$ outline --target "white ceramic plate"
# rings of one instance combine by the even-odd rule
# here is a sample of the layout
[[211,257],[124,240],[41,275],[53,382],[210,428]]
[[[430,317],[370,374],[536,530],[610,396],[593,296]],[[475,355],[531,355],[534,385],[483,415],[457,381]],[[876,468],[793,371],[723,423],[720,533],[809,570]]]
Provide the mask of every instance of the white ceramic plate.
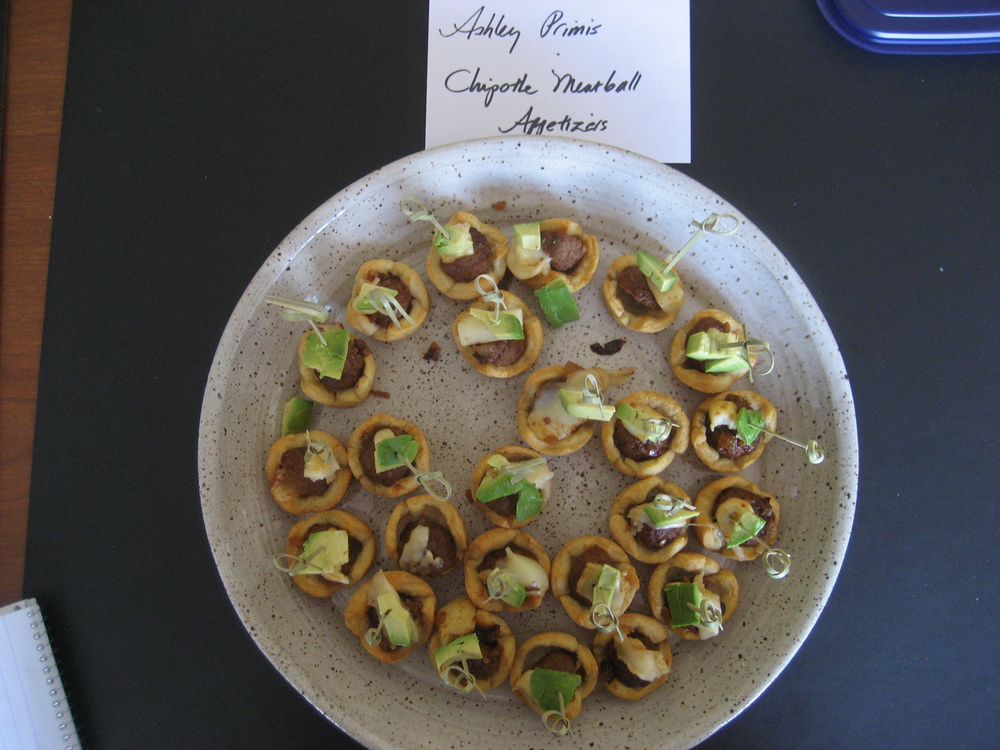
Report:
[[[705,738],[747,706],[776,677],[809,633],[831,591],[848,542],[856,497],[858,460],[855,415],[849,384],[835,340],[813,298],[779,251],[732,206],[699,184],[666,166],[618,149],[565,139],[503,138],[468,142],[419,153],[386,166],[338,193],[314,212],[281,243],[252,280],[224,330],[205,392],[198,450],[204,521],[219,570],[234,607],[259,647],[295,688],[342,729],[370,747],[431,748],[531,747],[536,748],[607,747],[686,748]],[[583,318],[560,329],[547,328],[538,367],[572,360],[584,366],[636,367],[632,382],[607,394],[612,401],[634,390],[650,389],[672,394],[691,412],[704,396],[677,382],[664,358],[675,329],[701,308],[721,308],[750,323],[752,335],[772,341],[777,367],[752,387],[777,404],[780,430],[799,439],[819,438],[829,454],[824,464],[811,467],[797,448],[774,440],[745,476],[780,499],[782,510],[778,544],[792,554],[793,570],[785,580],[771,580],[760,563],[724,563],[740,580],[740,603],[721,636],[707,642],[674,642],[673,672],[666,683],[641,702],[625,702],[596,687],[573,725],[573,737],[555,738],[543,728],[537,716],[504,686],[482,697],[457,695],[440,684],[424,647],[393,667],[372,659],[345,627],[341,613],[351,590],[322,601],[305,595],[271,564],[295,520],[271,500],[262,468],[268,447],[277,438],[282,405],[299,390],[294,353],[303,325],[284,321],[264,296],[315,297],[332,308],[331,319],[343,321],[355,271],[364,260],[384,257],[409,263],[426,280],[425,260],[433,227],[425,222],[409,223],[397,206],[404,196],[418,197],[445,222],[455,210],[468,210],[509,233],[515,223],[559,216],[574,219],[601,241],[601,264],[593,281],[576,295]],[[449,326],[466,304],[446,299],[430,283],[432,313],[420,332],[393,344],[370,341],[378,366],[375,389],[390,393],[347,410],[318,407],[312,423],[345,441],[355,426],[372,413],[386,412],[416,423],[429,439],[433,467],[450,479],[471,540],[490,525],[464,497],[476,461],[496,446],[520,442],[513,415],[525,374],[506,381],[487,378],[470,369],[455,348]],[[678,266],[687,300],[675,326],[660,334],[637,334],[615,325],[604,306],[599,287],[613,258],[640,250],[669,257],[693,234],[692,223],[716,211],[740,217],[740,230],[730,237],[705,236]],[[570,539],[585,534],[609,535],[607,513],[617,494],[634,480],[611,468],[596,437],[574,455],[549,459],[556,474],[553,498],[540,517],[525,527],[553,555]],[[538,610],[505,616],[519,640],[544,629],[567,630],[589,643],[593,633],[576,627],[550,595]],[[381,534],[395,501],[369,494],[355,482],[339,507],[363,518],[379,535],[379,566],[391,567]],[[689,450],[662,474],[693,495],[715,477]],[[433,583],[440,605],[465,592],[460,569]],[[628,341],[616,356],[597,356],[589,346],[618,338]],[[515,280],[511,290],[540,312],[531,290]],[[439,362],[422,359],[432,341],[443,348]],[[644,591],[633,601],[632,610],[649,614]],[[645,586],[651,566],[636,565]]]

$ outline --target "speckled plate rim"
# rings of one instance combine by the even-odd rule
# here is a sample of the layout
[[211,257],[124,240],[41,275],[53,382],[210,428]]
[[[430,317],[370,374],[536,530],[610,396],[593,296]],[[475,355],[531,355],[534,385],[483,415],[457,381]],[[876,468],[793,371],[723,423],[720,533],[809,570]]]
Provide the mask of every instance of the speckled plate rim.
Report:
[[[199,470],[203,512],[210,543],[224,584],[239,617],[265,655],[299,692],[340,728],[370,747],[400,747],[376,727],[356,720],[351,711],[331,711],[329,702],[313,690],[304,665],[290,663],[281,643],[258,622],[237,591],[240,572],[224,535],[219,532],[227,510],[223,491],[213,479],[222,459],[217,425],[225,421],[223,396],[235,346],[246,333],[248,320],[258,314],[263,296],[270,292],[288,264],[322,232],[346,212],[356,197],[439,165],[517,156],[553,164],[585,154],[589,160],[608,161],[608,171],[621,170],[624,175],[641,174],[660,190],[681,189],[740,218],[754,233],[754,262],[763,264],[774,277],[783,279],[782,290],[792,305],[813,310],[810,331],[817,368],[829,389],[829,399],[839,405],[827,433],[838,444],[837,480],[843,496],[830,528],[824,563],[829,567],[811,583],[807,603],[788,629],[787,647],[770,655],[761,679],[749,681],[733,700],[713,707],[696,716],[690,724],[656,746],[664,749],[690,747],[711,735],[751,703],[776,678],[804,641],[823,609],[835,583],[846,550],[853,521],[859,463],[856,420],[849,382],[835,339],[808,289],[781,253],[739,211],[699,183],[669,167],[633,153],[593,143],[564,138],[522,138],[500,137],[447,145],[414,154],[383,167],[337,193],[306,218],[268,257],[238,302],[222,336],[205,391],[199,439]],[[539,735],[533,746],[549,747],[549,738]],[[576,746],[561,737],[553,747]]]

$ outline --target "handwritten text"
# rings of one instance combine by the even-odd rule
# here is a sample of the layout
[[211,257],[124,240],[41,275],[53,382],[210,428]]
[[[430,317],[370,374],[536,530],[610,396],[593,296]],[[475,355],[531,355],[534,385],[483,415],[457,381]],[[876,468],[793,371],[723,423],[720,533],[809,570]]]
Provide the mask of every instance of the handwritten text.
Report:
[[500,18],[496,20],[496,14],[491,14],[490,19],[486,24],[481,23],[485,10],[485,6],[481,6],[474,14],[460,24],[453,24],[453,30],[446,32],[439,28],[439,34],[446,38],[456,35],[464,35],[471,41],[473,37],[502,38],[512,38],[508,54],[512,54],[522,33],[515,27],[505,23],[505,15],[501,14]]

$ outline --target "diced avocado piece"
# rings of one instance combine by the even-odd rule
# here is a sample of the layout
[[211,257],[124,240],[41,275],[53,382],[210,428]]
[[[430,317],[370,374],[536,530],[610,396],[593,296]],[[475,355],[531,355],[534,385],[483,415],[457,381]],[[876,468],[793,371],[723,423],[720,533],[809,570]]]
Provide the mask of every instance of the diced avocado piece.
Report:
[[659,258],[642,251],[636,251],[637,267],[647,278],[650,284],[662,293],[671,290],[678,278],[674,271],[666,271],[667,264]]
[[727,359],[734,357],[732,348],[721,348],[719,345],[737,343],[738,337],[736,333],[729,333],[718,331],[699,331],[689,336],[686,343],[686,357],[701,361]]
[[563,279],[557,279],[534,291],[536,297],[549,324],[555,328],[559,328],[565,323],[574,321],[579,319],[580,313],[571,293]]
[[651,417],[662,421],[663,417],[657,414],[650,414],[640,410],[627,403],[621,402],[616,408],[615,416],[621,421],[623,425],[632,435],[641,440],[646,441],[654,440],[659,441],[664,440],[669,433],[670,425],[666,424],[666,432],[660,435],[652,434],[646,423]]
[[602,603],[610,606],[615,593],[618,588],[621,574],[620,570],[610,565],[604,564],[599,574],[598,579],[593,588],[593,595],[592,600],[595,604]]
[[350,334],[346,329],[323,331],[321,336],[315,332],[308,335],[303,356],[303,365],[319,372],[321,377],[330,377],[338,379],[342,376],[344,364],[346,360]]
[[758,411],[742,407],[737,415],[737,435],[740,440],[748,445],[754,442],[766,424],[762,414]]
[[419,446],[409,433],[378,441],[375,445],[375,466],[376,472],[381,472],[404,465],[408,461],[413,461],[419,451]]
[[466,659],[482,659],[483,657],[478,637],[475,631],[463,635],[436,649],[433,656],[436,668],[440,672],[450,664]]
[[540,227],[540,222],[532,222],[530,223],[517,224],[513,227],[515,243],[526,250],[538,250],[541,248]]
[[437,231],[433,241],[435,249],[442,255],[449,256],[454,258],[463,257],[474,253],[474,246],[469,224],[465,223],[446,225],[446,232]]
[[415,636],[415,626],[409,613],[402,604],[394,605],[388,595],[380,595],[378,599],[378,605],[383,624],[383,628],[391,644],[398,647],[404,647],[409,646]]
[[281,428],[281,436],[302,433],[309,427],[313,408],[313,402],[307,399],[299,397],[293,397],[286,402],[283,409]]
[[645,513],[654,527],[658,529],[664,529],[682,525],[688,520],[697,516],[698,512],[682,508],[674,513],[670,513],[651,504],[644,508]]
[[602,403],[586,403],[582,401],[583,397],[583,392],[566,389],[559,389],[558,394],[561,405],[568,415],[580,419],[590,419],[602,421],[609,421],[615,416],[615,409]]
[[[695,583],[675,582],[667,585],[664,589],[671,616],[671,623],[674,627],[697,626],[700,622],[700,616],[696,609],[701,605],[702,593]],[[694,611],[689,604],[696,608]]]
[[[543,711],[557,711],[568,707],[574,695],[582,680],[579,674],[543,668],[536,668],[531,672],[530,685],[530,692],[533,699]],[[560,706],[560,694],[563,698]]]
[[747,362],[742,357],[736,356],[728,356],[723,358],[706,361],[704,368],[706,373],[711,373],[732,372],[747,368]]
[[537,488],[525,479],[521,479],[518,483],[520,487],[516,509],[515,517],[517,522],[523,522],[538,515],[545,503],[545,500]]
[[501,473],[493,477],[488,477],[484,478],[476,492],[476,499],[481,502],[487,503],[502,497],[512,494],[517,491],[511,476],[504,473]]
[[303,544],[303,549],[300,558],[308,562],[303,572],[324,574],[340,572],[341,568],[349,559],[349,541],[347,531],[340,529],[329,529],[309,534]]
[[744,543],[755,537],[765,526],[765,520],[751,511],[747,510],[742,513],[737,521],[733,526],[726,549],[731,549]]
[[471,316],[485,323],[489,326],[494,337],[498,340],[519,340],[524,339],[524,334],[522,318],[523,313],[520,309],[510,310],[502,310],[499,315],[499,321],[495,320],[493,311],[479,308],[473,308],[469,311]]

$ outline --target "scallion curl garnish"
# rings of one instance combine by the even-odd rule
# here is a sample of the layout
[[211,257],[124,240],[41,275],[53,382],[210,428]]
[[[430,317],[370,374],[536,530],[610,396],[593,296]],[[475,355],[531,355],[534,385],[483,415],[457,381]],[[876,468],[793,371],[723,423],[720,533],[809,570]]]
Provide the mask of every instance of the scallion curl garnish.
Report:
[[307,466],[311,457],[315,457],[320,463],[326,465],[330,464],[333,457],[332,449],[326,442],[320,441],[312,441],[309,430],[305,430],[307,445],[304,459]]
[[380,615],[378,623],[375,627],[369,629],[365,632],[364,639],[368,645],[374,647],[380,644],[383,638],[384,627],[384,623],[391,610],[389,610],[385,613]]
[[718,625],[720,632],[723,628],[721,621],[722,615],[721,611],[712,601],[703,598],[700,605],[696,606],[690,602],[685,603],[687,607],[698,614],[701,624],[708,626]]
[[278,305],[282,307],[280,314],[283,319],[294,322],[301,321],[307,321],[325,345],[327,343],[317,325],[327,322],[328,312],[323,306],[309,301],[269,295],[264,298],[267,303]]
[[804,444],[767,429],[765,420],[760,412],[743,407],[737,415],[737,435],[738,439],[748,445],[752,443],[761,432],[793,445],[805,451],[806,457],[808,462],[815,465],[823,462],[825,458],[825,452],[821,445],[815,440],[809,440]]
[[624,636],[620,629],[619,619],[614,613],[610,604],[603,602],[595,602],[590,611],[589,617],[590,621],[600,633],[607,633],[616,632],[619,641],[624,641]]
[[369,291],[368,298],[375,310],[388,316],[394,325],[398,328],[403,328],[399,318],[401,317],[408,321],[411,325],[416,325],[415,321],[406,311],[399,301],[395,299],[395,294],[381,287],[377,286]]
[[417,482],[423,487],[426,492],[439,501],[448,501],[452,493],[452,487],[449,481],[445,479],[443,473],[439,471],[421,471],[409,460],[404,456],[397,454],[411,471],[412,471]]
[[558,736],[572,736],[571,727],[571,721],[566,715],[565,701],[561,692],[557,692],[560,708],[547,711],[543,713],[541,717],[543,724],[549,731]]
[[[494,306],[492,317],[494,323],[500,323],[500,312],[507,309],[506,301],[494,278],[487,274],[481,274],[476,277],[474,282],[476,290],[481,296],[485,303],[492,303]],[[488,281],[491,288],[484,289],[482,285],[483,280]]]
[[508,571],[498,568],[494,568],[488,575],[486,580],[487,590],[489,596],[485,601],[503,601],[507,595],[517,590],[518,582],[515,576]]
[[[738,349],[736,356],[743,359],[749,369],[748,375],[751,383],[754,383],[754,374],[763,376],[770,374],[776,363],[768,341],[749,337],[748,324],[743,322],[743,339],[735,342],[718,344],[718,349]],[[770,361],[767,367],[763,369],[757,369],[750,359],[751,354],[757,357],[766,353]]]
[[[408,218],[410,222],[413,222],[422,220],[431,222],[435,227],[440,232],[450,239],[450,233],[436,218],[433,214],[422,202],[411,196],[404,196],[400,201],[399,205],[400,209]],[[418,207],[415,209],[407,207],[407,203],[415,204]]]
[[791,563],[791,557],[789,553],[785,551],[771,546],[762,539],[755,535],[741,523],[738,519],[734,519],[734,525],[738,527],[748,534],[754,542],[764,547],[767,551],[763,557],[763,561],[767,574],[774,579],[781,579],[787,576],[790,571]]
[[[666,265],[663,274],[668,274],[679,261],[694,245],[705,232],[721,235],[734,234],[739,224],[737,217],[727,214],[712,213],[708,218],[703,221],[692,220],[692,226],[699,227],[697,231]],[[732,223],[722,221],[728,218]]]
[[[317,549],[312,554],[305,558],[298,556],[285,553],[277,554],[273,556],[274,565],[281,571],[291,576],[297,575],[303,573],[310,563],[313,558],[320,554],[321,549]],[[318,567],[318,572],[322,572]]]
[[696,510],[695,506],[686,501],[682,498],[672,496],[665,493],[659,493],[654,496],[653,505],[667,514],[671,515],[682,510]]
[[[466,694],[470,692],[474,689],[485,699],[485,694],[479,686],[475,677],[469,668],[467,659],[461,659],[460,662],[454,662],[448,665],[440,674],[446,683],[461,693]],[[464,680],[464,685],[458,683]]]
[[499,472],[506,474],[514,478],[525,478],[536,468],[547,465],[545,457],[537,457],[520,462],[505,464],[498,469]]

